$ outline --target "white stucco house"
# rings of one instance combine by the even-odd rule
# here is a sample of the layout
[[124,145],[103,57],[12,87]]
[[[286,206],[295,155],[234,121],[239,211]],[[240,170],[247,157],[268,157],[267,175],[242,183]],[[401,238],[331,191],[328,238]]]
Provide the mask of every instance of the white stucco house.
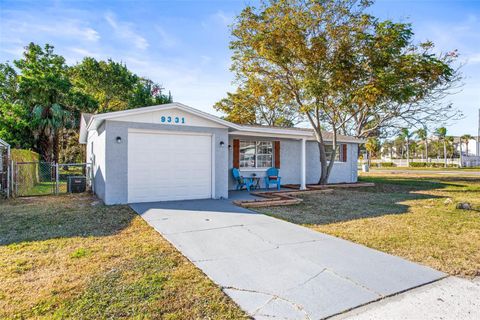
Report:
[[[236,166],[245,177],[254,174],[258,177],[264,176],[267,169],[271,167],[277,167],[283,184],[300,184],[302,188],[307,184],[317,183],[320,175],[319,156],[318,146],[311,129],[241,125],[235,124],[188,106],[178,103],[160,105],[94,115],[83,113],[80,128],[80,143],[86,144],[86,161],[92,164],[93,174],[93,191],[107,204],[121,204],[141,202],[212,198],[228,198],[229,190],[235,189],[236,185],[230,170]],[[330,183],[353,183],[357,181],[358,144],[364,141],[348,136],[338,136],[339,144],[338,155],[330,179]],[[326,131],[325,136],[327,141],[332,137]]]

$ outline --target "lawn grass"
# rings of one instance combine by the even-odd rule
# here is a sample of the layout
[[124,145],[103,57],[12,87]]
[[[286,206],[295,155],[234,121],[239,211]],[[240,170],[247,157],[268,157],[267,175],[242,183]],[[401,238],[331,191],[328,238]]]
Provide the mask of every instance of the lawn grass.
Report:
[[[51,195],[55,193],[55,188],[56,184],[57,183],[48,181],[46,182],[40,182],[31,187],[27,188],[23,188],[18,191],[19,196],[32,196]],[[67,193],[67,182],[61,181],[58,184],[59,193]]]
[[480,167],[461,167],[463,168],[455,167],[446,167],[448,168],[442,167],[403,167],[397,166],[399,167],[376,167],[374,163],[370,168],[371,170],[375,171],[379,171],[386,170],[384,171],[395,170],[401,170],[422,171],[451,171],[480,172]]
[[69,318],[82,319],[114,319],[118,318],[153,319],[239,319],[246,318],[245,314],[214,284],[127,206],[103,206],[95,198],[85,195],[66,195],[60,196],[25,198],[0,203],[0,319],[22,319],[26,318],[57,319]]
[[[337,189],[330,194],[312,192],[302,195],[303,203],[294,206],[282,207],[259,208],[258,211],[315,229],[315,230],[356,242],[376,249],[427,265],[450,274],[471,277],[480,275],[480,178],[399,174],[368,173],[362,176],[360,180],[377,183],[375,187],[351,189]],[[455,208],[458,202],[470,202],[477,210],[466,211]]]

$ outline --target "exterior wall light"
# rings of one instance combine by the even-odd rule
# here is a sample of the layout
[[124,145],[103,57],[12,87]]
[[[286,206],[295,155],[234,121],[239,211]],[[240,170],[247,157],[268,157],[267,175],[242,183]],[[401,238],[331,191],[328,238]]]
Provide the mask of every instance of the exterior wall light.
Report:
[[219,145],[220,143],[220,147],[224,147],[225,144],[224,141],[220,141]]
[[118,144],[122,143],[122,138],[119,136],[116,137],[116,141]]

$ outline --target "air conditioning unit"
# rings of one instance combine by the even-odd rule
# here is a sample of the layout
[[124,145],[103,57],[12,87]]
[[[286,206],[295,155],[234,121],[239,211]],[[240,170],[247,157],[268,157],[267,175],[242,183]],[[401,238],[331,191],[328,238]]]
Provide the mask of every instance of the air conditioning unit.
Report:
[[86,191],[86,177],[84,176],[69,176],[67,182],[67,191],[70,193],[81,193]]

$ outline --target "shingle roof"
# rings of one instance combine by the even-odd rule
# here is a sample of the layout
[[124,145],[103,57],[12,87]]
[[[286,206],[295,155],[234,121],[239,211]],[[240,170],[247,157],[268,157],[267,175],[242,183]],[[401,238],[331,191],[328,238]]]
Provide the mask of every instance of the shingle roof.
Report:
[[[288,127],[271,126],[265,125],[264,125],[242,125],[243,128],[250,128],[254,130],[258,128],[267,128],[300,132],[310,132],[313,136],[315,131],[311,128]],[[364,140],[352,136],[348,136],[339,134],[337,134],[337,139],[340,143],[341,142],[364,143]],[[328,131],[322,131],[322,133],[324,140],[331,141],[333,137],[333,133]]]

